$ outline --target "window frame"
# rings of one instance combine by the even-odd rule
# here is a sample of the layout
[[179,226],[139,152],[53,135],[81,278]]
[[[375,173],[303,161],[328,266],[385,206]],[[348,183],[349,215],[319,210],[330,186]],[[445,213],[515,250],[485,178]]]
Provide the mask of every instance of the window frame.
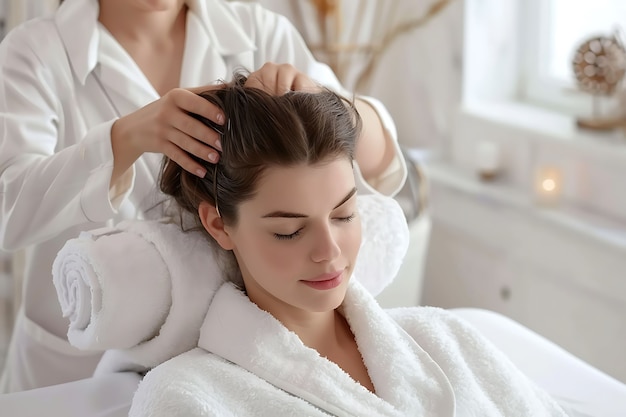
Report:
[[519,2],[520,12],[520,19],[517,36],[519,40],[522,66],[519,75],[518,97],[520,101],[570,115],[592,116],[594,111],[594,105],[600,114],[605,113],[606,109],[614,105],[616,101],[615,97],[594,97],[590,94],[578,89],[573,85],[550,75],[548,69],[549,61],[543,58],[550,54],[548,43],[540,40],[548,38],[548,22],[551,11],[551,0],[524,0]]

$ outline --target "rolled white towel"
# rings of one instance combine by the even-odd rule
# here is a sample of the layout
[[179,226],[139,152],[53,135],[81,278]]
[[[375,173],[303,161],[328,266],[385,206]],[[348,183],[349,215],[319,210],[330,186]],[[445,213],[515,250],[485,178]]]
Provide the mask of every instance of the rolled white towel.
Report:
[[360,195],[356,197],[362,225],[362,240],[354,272],[354,276],[372,295],[377,296],[392,282],[398,273],[403,262],[409,246],[410,238],[408,226],[403,210],[395,199],[385,196],[375,194],[373,195]]
[[85,350],[102,350],[114,348],[129,348],[153,337],[165,320],[171,306],[171,282],[168,268],[154,244],[133,233],[120,233],[113,229],[99,229],[91,232],[82,232],[78,238],[68,241],[58,254],[53,265],[53,280],[64,317],[69,317],[68,339],[72,345]]
[[182,232],[178,224],[161,221],[135,220],[122,222],[113,228],[105,228],[83,233],[77,238],[68,241],[58,254],[53,266],[53,279],[64,315],[70,318],[68,341],[81,349],[108,350],[97,368],[97,373],[131,370],[139,371],[148,369],[196,346],[202,321],[217,287],[223,282],[222,275],[204,234],[198,231]]

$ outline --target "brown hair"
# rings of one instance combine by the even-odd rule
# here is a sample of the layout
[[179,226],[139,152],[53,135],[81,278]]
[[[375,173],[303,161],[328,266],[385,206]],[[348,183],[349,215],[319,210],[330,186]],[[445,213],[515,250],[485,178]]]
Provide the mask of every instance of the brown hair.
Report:
[[236,225],[238,218],[238,205],[254,196],[257,183],[268,166],[291,166],[303,163],[314,164],[343,157],[353,160],[356,142],[360,134],[361,120],[353,104],[330,90],[324,89],[318,93],[290,92],[280,96],[271,95],[259,89],[246,87],[246,76],[236,72],[233,81],[221,87],[199,94],[223,110],[226,120],[223,126],[222,151],[218,164],[212,164],[196,159],[206,167],[207,173],[203,179],[184,170],[177,163],[171,163],[165,158],[160,179],[160,189],[175,200],[180,208],[192,214],[197,220],[195,226],[199,226],[198,209],[201,202],[207,201],[216,206],[225,224]]

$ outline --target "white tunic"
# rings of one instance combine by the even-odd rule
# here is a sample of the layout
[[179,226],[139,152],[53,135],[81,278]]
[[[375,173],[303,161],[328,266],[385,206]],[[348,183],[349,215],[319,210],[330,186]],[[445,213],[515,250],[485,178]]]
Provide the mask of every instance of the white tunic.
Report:
[[[117,118],[158,99],[158,94],[128,54],[97,21],[99,9],[97,0],[66,0],[53,17],[29,21],[8,34],[0,47],[0,247],[8,251],[25,249],[25,271],[22,309],[18,318],[0,391],[15,391],[64,382],[90,376],[99,358],[99,354],[80,352],[69,345],[65,337],[68,324],[62,317],[51,279],[51,265],[56,254],[66,240],[75,237],[81,230],[92,229],[130,218],[156,217],[160,214],[149,210],[157,200],[155,187],[161,155],[145,154],[109,193],[113,161],[109,130]],[[229,3],[218,0],[190,0],[180,86],[187,87],[205,85],[220,79],[228,79],[237,68],[257,69],[265,62],[288,62],[331,88],[340,89],[337,80],[328,67],[314,60],[299,35],[286,19],[254,5]],[[398,171],[376,187],[383,193],[393,194],[403,182],[406,170],[401,161]],[[374,100],[370,100],[381,116],[390,136],[395,139],[395,130],[387,112]]]
[[338,366],[303,344],[299,338],[268,313],[260,309],[231,284],[224,284],[215,295],[202,328],[198,348],[174,358],[151,370],[140,384],[132,403],[129,417],[288,416],[391,416],[450,417],[454,416],[507,417],[566,416],[558,404],[529,380],[473,328],[445,310],[426,307],[406,308],[385,312],[358,282],[352,281],[340,310],[350,325],[376,393],[372,393],[354,380]]

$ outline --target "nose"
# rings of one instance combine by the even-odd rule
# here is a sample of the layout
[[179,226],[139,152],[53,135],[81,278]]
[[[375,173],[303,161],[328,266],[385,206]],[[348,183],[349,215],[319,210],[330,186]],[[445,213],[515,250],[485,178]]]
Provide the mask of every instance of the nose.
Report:
[[329,224],[325,224],[324,226],[320,226],[318,232],[315,234],[311,252],[311,258],[315,263],[331,261],[337,258],[340,254],[341,250],[334,232],[333,227]]

